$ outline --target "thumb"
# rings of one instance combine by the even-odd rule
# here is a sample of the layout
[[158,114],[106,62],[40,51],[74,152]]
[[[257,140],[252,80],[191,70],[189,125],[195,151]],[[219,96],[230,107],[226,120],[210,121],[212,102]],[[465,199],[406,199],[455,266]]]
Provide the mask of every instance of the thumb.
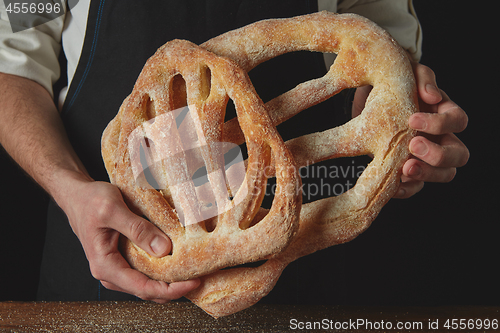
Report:
[[112,229],[114,229],[122,234],[138,246],[149,254],[156,257],[160,257],[170,254],[172,247],[171,240],[158,228],[146,219],[140,217],[129,210],[127,206],[125,206],[120,215],[113,218],[115,224]]

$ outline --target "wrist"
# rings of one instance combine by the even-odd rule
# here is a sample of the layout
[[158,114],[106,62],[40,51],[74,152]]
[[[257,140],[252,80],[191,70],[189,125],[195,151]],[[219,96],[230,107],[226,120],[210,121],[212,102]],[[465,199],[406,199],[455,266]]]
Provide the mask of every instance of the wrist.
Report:
[[87,173],[86,171],[77,169],[60,169],[58,172],[54,173],[53,181],[47,186],[47,190],[59,207],[68,214],[69,210],[74,206],[74,200],[82,194],[82,187],[94,181]]

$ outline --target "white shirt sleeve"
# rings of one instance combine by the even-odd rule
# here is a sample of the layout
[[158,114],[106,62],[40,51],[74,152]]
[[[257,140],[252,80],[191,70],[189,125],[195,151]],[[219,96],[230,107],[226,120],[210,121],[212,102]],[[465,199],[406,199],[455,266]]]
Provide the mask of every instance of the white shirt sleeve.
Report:
[[60,69],[58,59],[59,53],[61,49],[61,37],[64,23],[65,15],[59,17],[42,25],[13,33],[7,14],[4,1],[0,1],[0,72],[21,76],[35,81],[47,89],[53,95],[52,85],[56,82],[60,75]]

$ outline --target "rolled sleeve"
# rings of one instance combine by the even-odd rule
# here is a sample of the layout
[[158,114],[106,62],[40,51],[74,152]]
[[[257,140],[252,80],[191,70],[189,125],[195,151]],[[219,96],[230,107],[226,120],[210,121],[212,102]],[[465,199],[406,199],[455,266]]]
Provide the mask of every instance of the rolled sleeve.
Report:
[[61,37],[64,24],[64,15],[36,27],[13,33],[10,25],[5,6],[3,1],[0,1],[0,72],[16,75],[30,79],[45,87],[50,94],[53,95],[52,85],[56,82],[60,75],[60,68],[58,58],[61,47]]
[[337,9],[338,13],[355,13],[365,17],[371,20],[389,32],[392,36],[404,49],[408,51],[414,60],[419,61],[422,54],[422,34],[420,24],[416,14],[411,0],[345,0],[338,2]]

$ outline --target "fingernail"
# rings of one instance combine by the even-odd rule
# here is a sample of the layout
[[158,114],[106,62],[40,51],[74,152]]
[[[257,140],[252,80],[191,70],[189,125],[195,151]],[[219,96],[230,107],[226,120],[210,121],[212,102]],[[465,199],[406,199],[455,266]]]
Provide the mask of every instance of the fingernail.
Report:
[[420,175],[422,171],[422,170],[419,166],[415,165],[408,170],[408,176],[412,177],[416,177]]
[[410,125],[413,129],[422,131],[426,129],[427,125],[426,121],[422,119],[422,118],[418,116],[415,116],[410,118]]
[[167,245],[167,241],[165,238],[158,236],[156,236],[152,241],[150,244],[151,249],[153,250],[155,254],[159,256],[164,255],[167,250],[168,244]]
[[418,141],[412,145],[411,146],[411,153],[416,156],[422,156],[426,155],[428,151],[428,147],[427,146],[424,142],[420,141]]
[[437,87],[433,84],[427,84],[425,87],[426,92],[432,95],[437,97],[441,97],[441,95]]

